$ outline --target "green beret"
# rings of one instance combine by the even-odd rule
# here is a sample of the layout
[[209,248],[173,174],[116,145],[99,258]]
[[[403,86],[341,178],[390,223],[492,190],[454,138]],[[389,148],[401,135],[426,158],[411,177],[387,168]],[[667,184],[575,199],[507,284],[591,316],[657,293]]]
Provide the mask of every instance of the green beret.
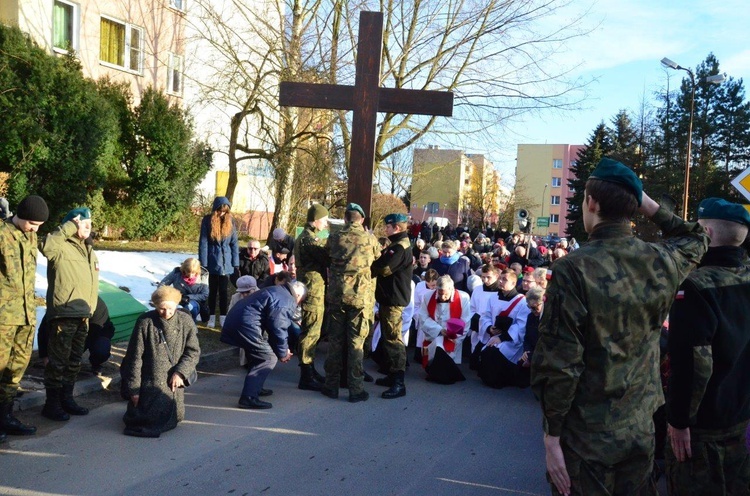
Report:
[[363,218],[367,216],[361,206],[355,203],[348,203],[346,207],[346,211],[355,211],[361,214]]
[[394,213],[387,215],[384,219],[384,224],[393,224],[407,222],[409,218],[405,214],[399,213]]
[[642,182],[630,168],[618,161],[606,157],[601,159],[597,166],[589,177],[622,185],[631,191],[637,199],[638,207],[642,204],[643,189]]
[[308,209],[307,216],[307,222],[312,222],[328,216],[330,211],[322,205],[318,204],[314,204]]
[[77,216],[80,216],[80,220],[91,219],[91,210],[86,207],[79,207],[69,211],[63,219],[61,224],[63,224],[71,220]]
[[700,204],[698,210],[698,219],[716,219],[730,221],[738,223],[750,228],[750,212],[741,205],[736,203],[732,203],[720,198],[705,198]]

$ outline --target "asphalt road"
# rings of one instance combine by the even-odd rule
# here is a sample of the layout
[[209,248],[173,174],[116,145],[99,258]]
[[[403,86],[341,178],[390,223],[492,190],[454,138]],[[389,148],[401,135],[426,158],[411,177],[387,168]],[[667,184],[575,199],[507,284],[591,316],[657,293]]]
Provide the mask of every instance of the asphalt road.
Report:
[[[186,421],[157,440],[122,436],[124,402],[108,403],[93,409],[87,417],[75,417],[60,428],[30,438],[12,437],[0,447],[0,495],[224,495],[459,495],[531,495],[550,494],[544,475],[544,453],[541,437],[541,412],[530,390],[494,390],[484,387],[474,373],[465,368],[468,381],[445,387],[425,381],[422,369],[413,365],[407,373],[407,397],[387,401],[378,397],[383,388],[367,383],[371,398],[366,402],[349,405],[345,389],[337,401],[317,393],[297,390],[298,367],[295,360],[289,364],[279,364],[265,385],[276,392],[269,398],[274,408],[263,411],[239,410],[236,406],[245,370],[237,367],[221,373],[202,374],[198,383],[186,392]],[[22,418],[33,422],[33,411]],[[372,362],[365,366],[375,376]]]

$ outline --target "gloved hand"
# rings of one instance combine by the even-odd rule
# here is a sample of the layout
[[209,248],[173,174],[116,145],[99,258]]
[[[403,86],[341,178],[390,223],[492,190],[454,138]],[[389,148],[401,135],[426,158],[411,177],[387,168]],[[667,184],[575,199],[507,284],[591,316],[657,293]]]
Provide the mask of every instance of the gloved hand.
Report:
[[187,295],[183,295],[180,302],[180,305],[185,306],[186,306],[189,304],[190,300],[188,296]]

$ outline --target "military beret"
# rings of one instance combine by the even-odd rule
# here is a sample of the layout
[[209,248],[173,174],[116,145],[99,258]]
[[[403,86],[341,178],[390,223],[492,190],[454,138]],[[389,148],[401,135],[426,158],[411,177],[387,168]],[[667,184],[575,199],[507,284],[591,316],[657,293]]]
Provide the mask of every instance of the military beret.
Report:
[[638,206],[641,206],[643,193],[643,189],[642,182],[630,168],[618,161],[606,157],[602,158],[590,176],[592,178],[614,183],[622,185],[631,191],[637,199]]
[[717,219],[730,221],[738,223],[750,228],[750,212],[741,205],[736,203],[732,203],[720,198],[705,198],[700,204],[698,210],[698,219]]
[[69,211],[63,219],[61,224],[63,224],[73,219],[77,216],[80,216],[80,220],[91,219],[91,210],[86,207],[79,207]]
[[384,219],[384,224],[394,224],[398,223],[407,222],[408,218],[405,214],[399,213],[394,213],[387,215]]
[[307,222],[312,222],[328,216],[330,211],[322,205],[318,204],[314,204],[308,209],[307,216]]
[[354,211],[359,213],[363,216],[361,217],[366,217],[365,213],[361,206],[355,203],[348,203],[346,207],[346,211]]

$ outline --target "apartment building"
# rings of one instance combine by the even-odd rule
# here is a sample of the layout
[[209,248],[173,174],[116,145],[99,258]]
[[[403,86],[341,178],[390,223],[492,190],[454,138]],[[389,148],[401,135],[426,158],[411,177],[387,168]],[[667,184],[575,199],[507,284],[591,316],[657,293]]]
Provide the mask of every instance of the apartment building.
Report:
[[[578,152],[585,145],[553,144],[519,144],[517,148],[516,179],[516,193],[520,208],[526,208],[534,219],[533,233],[540,235],[553,235],[564,236],[567,225],[568,198],[573,194],[567,183],[572,177],[571,168],[575,163]],[[548,218],[548,226],[538,226],[537,219]]]

